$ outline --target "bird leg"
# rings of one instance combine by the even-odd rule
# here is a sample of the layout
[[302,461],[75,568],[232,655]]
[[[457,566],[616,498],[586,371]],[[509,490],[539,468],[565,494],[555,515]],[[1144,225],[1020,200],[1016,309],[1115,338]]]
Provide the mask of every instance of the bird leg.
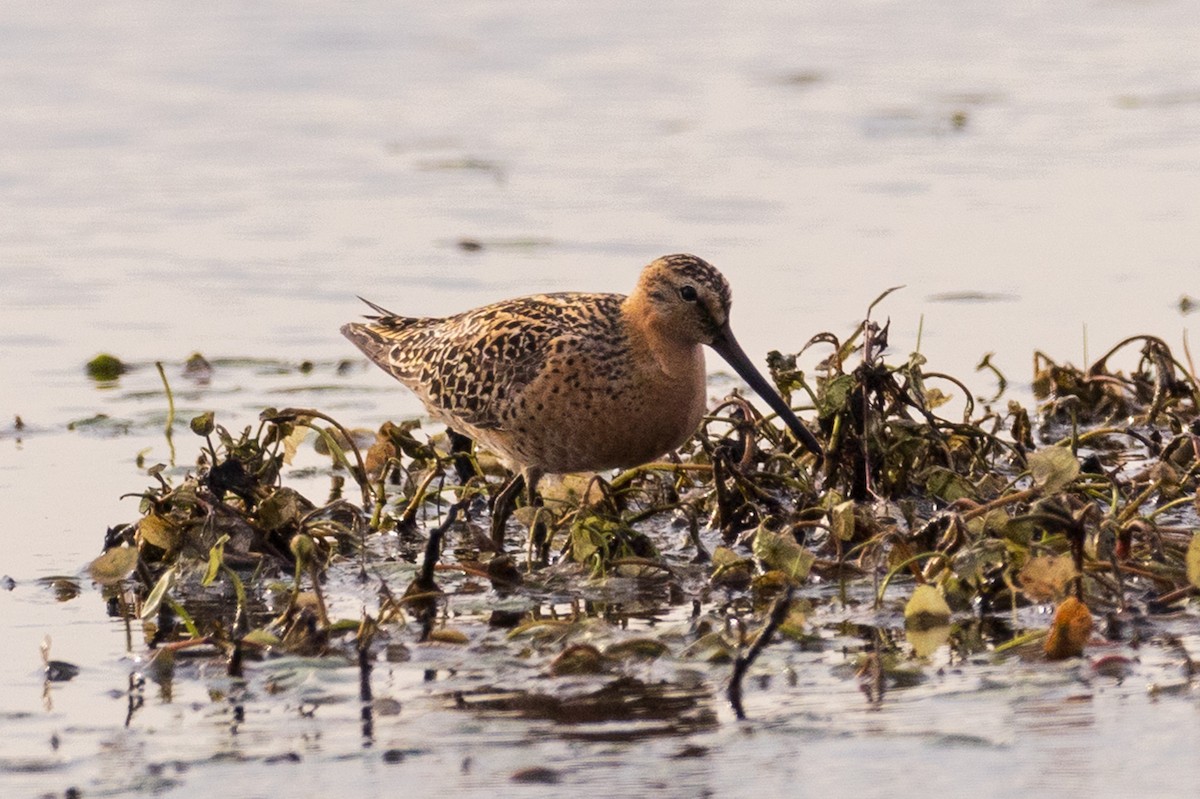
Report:
[[[549,542],[548,529],[540,514],[535,514],[530,533],[533,545],[534,555],[539,563],[548,563],[549,553]],[[532,508],[542,507],[543,503],[541,498],[536,489],[542,475],[541,471],[531,468],[527,468],[522,471],[525,485],[527,504]]]
[[[505,527],[514,509],[517,496],[524,490],[526,504],[530,507],[542,507],[542,501],[537,492],[537,485],[542,475],[540,470],[527,467],[519,472],[506,484],[495,498],[492,509],[492,540],[498,551],[503,551]],[[548,528],[540,518],[535,518],[530,533],[533,542],[535,557],[543,563],[548,561]]]
[[479,475],[479,471],[471,455],[474,443],[472,439],[447,427],[447,432],[450,445],[450,452],[454,468],[460,484],[464,485],[472,478]]
[[492,541],[497,550],[503,553],[504,545],[504,536],[506,524],[515,507],[515,501],[517,496],[525,486],[525,476],[523,472],[517,472],[496,496],[492,506],[491,525]]

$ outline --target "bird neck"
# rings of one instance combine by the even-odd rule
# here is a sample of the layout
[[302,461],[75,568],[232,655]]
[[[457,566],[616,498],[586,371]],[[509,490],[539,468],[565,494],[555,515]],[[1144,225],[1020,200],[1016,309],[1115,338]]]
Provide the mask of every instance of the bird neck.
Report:
[[677,380],[696,380],[697,374],[702,381],[705,373],[703,348],[699,343],[680,336],[660,314],[655,312],[653,304],[636,293],[624,301],[621,308],[625,327],[634,351],[642,354],[662,375]]

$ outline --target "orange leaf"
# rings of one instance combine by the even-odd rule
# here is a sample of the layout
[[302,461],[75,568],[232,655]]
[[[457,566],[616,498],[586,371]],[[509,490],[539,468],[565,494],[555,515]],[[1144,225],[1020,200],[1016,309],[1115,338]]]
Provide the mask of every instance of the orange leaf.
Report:
[[1057,660],[1080,656],[1093,628],[1093,619],[1086,605],[1073,597],[1068,597],[1057,608],[1045,645],[1045,653],[1049,659]]

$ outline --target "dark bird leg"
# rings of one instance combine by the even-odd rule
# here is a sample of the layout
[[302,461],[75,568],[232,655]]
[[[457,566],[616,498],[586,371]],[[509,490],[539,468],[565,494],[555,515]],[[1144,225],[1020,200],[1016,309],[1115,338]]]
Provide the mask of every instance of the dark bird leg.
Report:
[[[547,526],[537,513],[530,532],[533,543],[534,556],[539,563],[548,563],[549,555],[549,540]],[[531,468],[525,468],[523,472],[526,491],[526,502],[532,508],[542,507],[543,503],[541,498],[536,489],[542,475],[541,471]]]
[[[542,501],[537,492],[537,485],[542,476],[542,471],[528,467],[514,475],[495,498],[492,509],[492,540],[498,551],[502,552],[506,524],[515,507],[517,497],[524,489],[524,497],[527,505],[532,508],[542,506]],[[548,562],[548,530],[544,522],[540,520],[535,521],[530,532],[533,539],[535,558],[542,562]]]
[[471,455],[474,444],[472,439],[451,429],[447,428],[453,465],[460,484],[465,484],[472,478],[479,474]]
[[519,471],[509,481],[495,498],[492,508],[491,523],[492,541],[498,551],[503,552],[504,546],[504,537],[506,524],[514,509],[516,498],[525,485],[525,475]]

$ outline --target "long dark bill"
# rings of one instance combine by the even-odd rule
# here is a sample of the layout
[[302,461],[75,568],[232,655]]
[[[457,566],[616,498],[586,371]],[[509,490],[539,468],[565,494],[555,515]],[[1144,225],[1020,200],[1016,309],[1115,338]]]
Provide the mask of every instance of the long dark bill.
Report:
[[736,340],[727,322],[720,329],[711,346],[737,373],[779,416],[787,425],[797,440],[820,459],[824,456],[822,446],[796,416],[787,404],[768,381],[754,366]]

